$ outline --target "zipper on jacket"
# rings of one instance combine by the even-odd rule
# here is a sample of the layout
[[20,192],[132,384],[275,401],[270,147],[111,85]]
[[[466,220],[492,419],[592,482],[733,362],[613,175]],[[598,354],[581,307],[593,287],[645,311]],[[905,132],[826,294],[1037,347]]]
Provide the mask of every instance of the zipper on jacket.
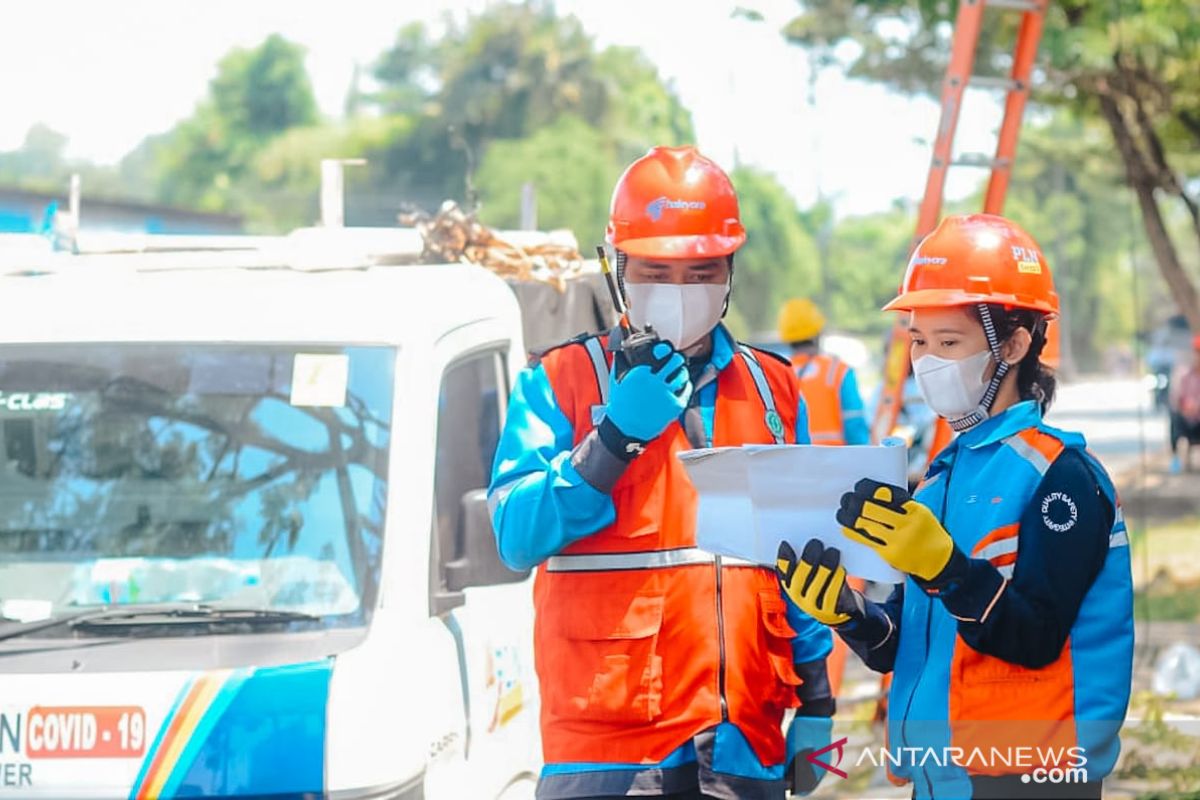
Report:
[[[718,693],[722,723],[729,721],[726,674],[726,652],[725,629],[723,606],[723,569],[721,556],[715,555],[714,560],[715,582],[715,608],[717,627],[718,649]],[[703,424],[700,408],[700,399],[701,389],[716,379],[716,372],[707,370],[696,381],[696,385],[684,415],[685,421],[684,427],[690,444],[694,447],[713,448],[713,436],[710,428]],[[687,424],[691,416],[691,424]]]

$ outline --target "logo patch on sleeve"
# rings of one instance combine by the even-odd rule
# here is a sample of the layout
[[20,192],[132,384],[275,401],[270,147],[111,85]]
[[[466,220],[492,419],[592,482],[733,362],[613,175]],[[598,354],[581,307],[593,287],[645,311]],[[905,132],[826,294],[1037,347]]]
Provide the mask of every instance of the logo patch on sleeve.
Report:
[[1044,498],[1041,507],[1044,525],[1050,530],[1061,533],[1068,531],[1076,525],[1078,518],[1078,509],[1074,500],[1069,496],[1061,492],[1052,492]]

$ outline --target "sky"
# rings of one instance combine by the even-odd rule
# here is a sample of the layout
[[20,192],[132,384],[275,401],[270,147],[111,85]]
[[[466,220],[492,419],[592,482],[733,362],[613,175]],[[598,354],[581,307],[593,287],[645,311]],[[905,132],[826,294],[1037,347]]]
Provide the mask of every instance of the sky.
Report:
[[[327,116],[340,115],[356,64],[368,69],[402,25],[416,19],[435,21],[447,13],[459,16],[485,7],[490,0],[337,0],[57,0],[51,13],[44,3],[5,3],[0,28],[0,151],[18,148],[28,128],[39,121],[69,136],[69,155],[105,163],[117,161],[147,135],[164,131],[191,112],[205,92],[218,60],[233,46],[254,46],[275,31],[308,48],[307,63],[320,107]],[[920,199],[929,162],[929,143],[938,122],[938,104],[931,99],[906,97],[826,70],[818,76],[812,101],[806,54],[784,42],[778,31],[798,6],[791,0],[557,0],[559,13],[576,15],[601,46],[615,44],[641,47],[692,112],[700,148],[727,167],[739,162],[774,172],[802,206],[821,196],[831,199],[839,216],[887,209],[897,198]],[[991,151],[1001,112],[997,97],[971,92],[959,122],[959,152]],[[951,172],[946,194],[956,198],[972,191],[986,173],[965,169]],[[766,15],[762,23],[731,17],[737,6],[753,8]]]

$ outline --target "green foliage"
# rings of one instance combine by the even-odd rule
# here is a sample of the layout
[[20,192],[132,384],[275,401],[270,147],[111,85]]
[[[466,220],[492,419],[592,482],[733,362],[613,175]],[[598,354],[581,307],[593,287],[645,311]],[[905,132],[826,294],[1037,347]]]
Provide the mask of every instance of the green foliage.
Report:
[[521,191],[524,183],[532,182],[537,194],[539,228],[544,229],[569,228],[575,233],[584,252],[590,252],[590,244],[602,241],[611,192],[621,168],[605,135],[576,116],[566,115],[526,138],[496,141],[489,148],[480,167],[477,183],[481,199],[481,219],[488,224],[502,228],[515,228],[520,222]]
[[[607,201],[611,181],[598,198],[582,202],[557,186],[585,187],[595,185],[600,175],[617,176],[624,165],[653,145],[691,142],[694,136],[690,115],[641,52],[623,47],[599,51],[575,17],[557,17],[549,4],[495,4],[460,27],[452,24],[443,39],[434,41],[421,24],[402,28],[393,46],[375,63],[375,78],[382,88],[373,98],[380,113],[410,115],[414,121],[410,135],[394,139],[371,156],[371,181],[376,197],[434,208],[445,198],[474,201],[468,190],[477,188],[490,220],[515,220],[521,184],[531,182],[538,186],[540,224],[568,224],[583,243],[598,237],[604,219],[588,208]],[[548,131],[569,132],[587,145],[554,141]],[[535,139],[548,148],[544,154],[530,144]]]
[[238,182],[247,176],[255,156],[272,138],[292,128],[316,123],[317,113],[310,80],[304,68],[304,49],[274,34],[253,49],[234,49],[221,61],[206,97],[192,114],[164,136],[147,139],[131,157],[140,162],[151,161],[156,196],[164,202],[207,210],[247,210]]
[[1079,370],[1101,369],[1103,349],[1115,342],[1132,342],[1140,314],[1129,300],[1129,256],[1133,221],[1128,195],[1122,190],[1120,168],[1113,162],[1105,131],[1064,111],[1046,125],[1030,127],[1023,138],[1006,204],[1006,213],[1036,237],[1052,267],[1063,307],[1064,355],[1069,352]]
[[[255,155],[246,175],[239,185],[247,212],[249,227],[253,230],[286,230],[311,224],[317,218],[320,183],[320,161],[329,157],[347,158],[362,157],[409,133],[412,122],[410,118],[395,116],[386,118],[360,117],[346,122],[293,128],[272,139]],[[370,199],[363,166],[346,167],[345,176],[348,213],[355,213],[355,203]]]
[[67,158],[65,151],[69,140],[65,135],[41,123],[31,126],[21,146],[14,150],[0,153],[0,185],[14,186],[30,190],[66,194],[70,178],[74,174],[79,174],[86,194],[93,197],[119,197],[138,200],[149,198],[147,183],[131,180],[125,170]]
[[[68,141],[67,137],[43,124],[35,124],[28,131],[20,148],[9,152],[0,152],[0,181],[32,187],[40,185],[51,185],[62,179],[65,166],[64,153]],[[52,188],[61,189],[61,185]]]
[[[1091,126],[1101,124],[1110,131],[1109,151],[1115,143],[1123,178],[1141,196],[1146,228],[1160,269],[1178,306],[1200,325],[1200,302],[1180,261],[1193,247],[1176,248],[1181,233],[1162,235],[1158,202],[1177,200],[1179,209],[1188,215],[1192,230],[1182,233],[1183,240],[1200,238],[1200,199],[1190,196],[1200,169],[1200,5],[1176,0],[1057,0],[1047,6],[1034,98],[1038,103],[1067,109]],[[948,62],[958,3],[939,0],[798,0],[799,13],[784,29],[784,37],[833,63],[839,59],[851,75],[879,81],[905,91],[938,94]],[[1000,9],[986,9],[973,74],[1007,75],[1021,15]],[[1083,181],[1107,185],[1112,179],[1115,158],[1091,160],[1077,167],[1096,169]],[[1076,220],[1081,226],[1096,223],[1098,214],[1089,214],[1090,221]],[[1057,210],[1044,203],[1040,211],[1053,214]]]
[[214,111],[233,135],[262,141],[291,128],[314,123],[318,117],[310,80],[304,66],[304,49],[273,33],[260,46],[250,49],[234,49],[219,62],[217,75],[209,86]]
[[1117,770],[1117,778],[1139,781],[1144,791],[1137,796],[1142,800],[1191,800],[1200,796],[1196,789],[1200,782],[1200,739],[1181,728],[1178,722],[1167,721],[1165,717],[1167,699],[1146,691],[1135,693],[1131,700],[1130,718],[1139,722],[1125,725],[1122,731],[1124,753]]
[[623,163],[633,160],[655,145],[678,145],[694,143],[696,139],[690,112],[684,107],[671,88],[661,80],[655,67],[639,49],[624,47],[609,47],[597,55],[596,68],[606,87],[606,91],[618,101],[610,104],[609,115],[599,123],[616,144],[618,156]]
[[[203,210],[241,212],[253,231],[278,231],[315,221],[321,158],[365,157],[369,165],[347,172],[347,217],[351,224],[395,224],[397,212],[408,204],[434,209],[446,199],[484,203],[484,218],[499,225],[515,225],[521,184],[536,184],[542,225],[570,227],[585,244],[602,236],[610,189],[625,165],[653,145],[689,143],[695,139],[691,116],[645,56],[635,48],[598,48],[575,17],[557,17],[551,4],[532,0],[521,3],[496,3],[459,24],[450,19],[440,39],[420,22],[401,27],[390,47],[370,66],[376,85],[368,94],[360,88],[357,73],[347,100],[348,118],[337,122],[319,120],[302,48],[274,34],[255,47],[234,49],[220,61],[208,91],[191,115],[166,133],[148,137],[114,169],[94,170],[84,175],[89,192],[106,186],[118,194]],[[33,129],[21,150],[0,154],[0,181],[60,190],[76,165],[64,161],[65,138],[43,127]]]
[[814,294],[818,286],[819,256],[815,242],[806,229],[794,200],[773,175],[752,168],[740,167],[730,174],[738,193],[742,220],[748,232],[747,242],[735,259],[734,287],[728,321],[735,334],[751,335],[774,330],[778,309],[789,297]]
[[888,212],[844,219],[834,229],[830,255],[828,315],[835,327],[865,334],[881,333],[889,328],[892,319],[878,310],[895,295],[904,271],[915,225],[915,216],[900,206]]

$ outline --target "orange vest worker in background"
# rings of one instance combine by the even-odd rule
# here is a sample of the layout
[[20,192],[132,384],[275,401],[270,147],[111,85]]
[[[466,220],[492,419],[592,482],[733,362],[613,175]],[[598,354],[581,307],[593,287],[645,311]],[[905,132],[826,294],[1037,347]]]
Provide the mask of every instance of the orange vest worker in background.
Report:
[[[489,494],[499,553],[515,569],[537,565],[535,657],[541,692],[544,768],[538,784],[538,798],[649,796],[684,798],[783,798],[786,784],[807,792],[818,780],[801,754],[827,746],[834,704],[823,663],[832,643],[821,625],[785,602],[772,569],[715,556],[695,548],[696,493],[676,455],[687,448],[808,442],[807,417],[795,374],[786,362],[736,342],[720,322],[728,305],[734,253],[746,239],[733,186],[722,169],[691,147],[658,147],[631,165],[614,188],[608,232],[631,324],[638,330],[649,324],[661,339],[645,360],[622,348],[628,333],[622,325],[607,335],[580,337],[548,352],[521,374],[512,393]],[[782,724],[786,710],[797,713],[785,740]]]
[[853,369],[836,357],[820,351],[820,337],[825,327],[825,318],[819,308],[807,297],[788,300],[780,310],[778,325],[780,338],[793,349],[791,359],[800,380],[801,390],[808,408],[811,443],[819,445],[860,445],[869,443],[869,431],[865,418],[864,407]]

